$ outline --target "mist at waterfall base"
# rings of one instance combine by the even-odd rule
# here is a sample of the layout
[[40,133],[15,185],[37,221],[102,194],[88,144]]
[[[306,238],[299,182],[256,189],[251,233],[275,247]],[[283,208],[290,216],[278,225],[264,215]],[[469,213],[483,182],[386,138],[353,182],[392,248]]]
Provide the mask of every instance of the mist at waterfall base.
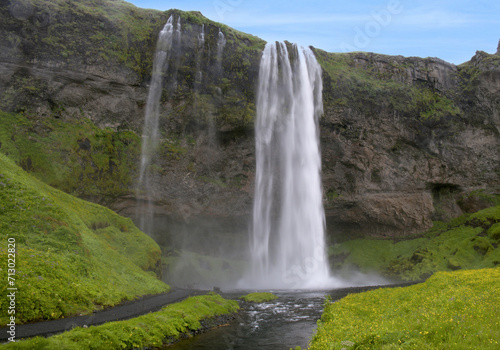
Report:
[[[170,87],[175,88],[182,44],[181,19],[172,15],[159,34],[145,114],[139,178],[136,196],[143,204],[139,206],[134,219],[140,228],[159,243],[164,254],[164,281],[174,286],[205,289],[216,286],[227,289],[325,289],[387,283],[383,279],[354,272],[344,279],[330,276],[325,241],[325,217],[322,204],[321,171],[318,119],[322,112],[322,92],[321,69],[310,49],[278,43],[268,44],[263,53],[260,65],[255,132],[256,160],[256,172],[253,217],[216,218],[197,215],[166,216],[155,214],[153,199],[159,183],[155,173],[150,171],[151,166],[161,163],[158,151],[162,132],[161,128],[160,101],[163,89]],[[226,39],[220,28],[216,33],[216,50],[206,49],[205,26],[201,25],[197,36],[196,75],[193,88],[196,96],[206,76],[200,66],[205,55],[216,54],[213,74],[223,76],[222,64]],[[207,133],[211,150],[218,148],[213,118],[209,115]],[[193,109],[197,109],[195,98]]]

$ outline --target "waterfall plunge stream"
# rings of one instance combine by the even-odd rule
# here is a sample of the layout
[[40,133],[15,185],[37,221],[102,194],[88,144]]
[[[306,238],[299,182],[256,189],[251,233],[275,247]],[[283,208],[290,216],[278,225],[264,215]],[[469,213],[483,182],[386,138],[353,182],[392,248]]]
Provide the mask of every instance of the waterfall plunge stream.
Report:
[[315,288],[326,286],[329,280],[329,273],[324,234],[325,226],[325,216],[322,202],[321,167],[318,120],[323,110],[321,68],[310,49],[293,45],[290,53],[284,43],[272,43],[266,45],[260,64],[257,104],[257,117],[255,126],[256,138],[256,173],[251,242],[251,250],[252,272],[242,281],[242,285],[264,288]]

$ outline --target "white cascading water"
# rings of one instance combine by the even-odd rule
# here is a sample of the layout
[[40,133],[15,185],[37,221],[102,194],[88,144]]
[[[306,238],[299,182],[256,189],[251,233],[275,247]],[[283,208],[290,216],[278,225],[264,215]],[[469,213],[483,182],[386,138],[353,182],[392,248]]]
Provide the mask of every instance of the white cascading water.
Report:
[[171,90],[175,90],[178,86],[177,77],[178,70],[180,62],[181,54],[181,17],[178,17],[173,35],[174,39],[174,45],[177,45],[177,50],[173,50],[172,55],[172,62],[174,67],[172,77],[172,81],[170,82],[171,86],[170,88]]
[[203,73],[200,67],[201,65],[201,59],[203,55],[204,46],[205,40],[205,33],[204,24],[202,24],[200,32],[198,36],[198,48],[196,52],[196,73],[194,87],[195,93],[198,92],[200,87],[203,76]]
[[152,158],[158,146],[160,137],[159,130],[159,107],[162,90],[162,78],[168,67],[168,60],[171,49],[174,34],[173,15],[171,15],[164,27],[159,34],[153,65],[152,76],[147,99],[143,132],[142,137],[141,159],[138,186],[138,194],[146,197],[145,208],[141,208],[141,213],[138,213],[140,220],[140,228],[144,231],[149,231],[147,225],[150,221],[148,215],[152,215],[151,210],[151,197],[152,193],[149,169]]
[[222,53],[224,48],[226,44],[226,40],[224,35],[220,29],[219,27],[219,30],[217,44],[217,59],[220,60],[222,59]]
[[222,60],[224,48],[226,44],[226,40],[224,35],[220,29],[219,27],[219,29],[217,41],[217,57],[216,55],[217,72],[218,74],[222,74]]
[[256,171],[251,250],[252,272],[242,281],[242,285],[263,288],[308,288],[321,287],[327,284],[329,279],[329,271],[324,237],[325,217],[322,201],[321,164],[318,120],[323,110],[321,68],[311,50],[293,45],[290,53],[284,43],[266,44],[260,64],[255,131],[256,137]]
[[205,38],[205,33],[204,24],[202,24],[201,30],[198,38],[199,42],[199,44],[200,46],[204,44]]

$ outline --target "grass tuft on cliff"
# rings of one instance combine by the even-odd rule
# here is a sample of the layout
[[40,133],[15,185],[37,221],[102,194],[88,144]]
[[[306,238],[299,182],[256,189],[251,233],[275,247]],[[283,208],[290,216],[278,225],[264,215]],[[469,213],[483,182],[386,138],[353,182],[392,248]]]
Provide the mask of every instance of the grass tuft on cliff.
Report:
[[433,228],[419,238],[399,241],[368,239],[359,239],[336,244],[329,248],[330,257],[336,262],[333,267],[338,273],[347,272],[353,268],[360,269],[364,272],[378,272],[386,276],[404,280],[415,281],[423,279],[438,271],[451,271],[461,269],[472,269],[494,267],[500,264],[500,236],[499,232],[500,214],[500,204],[477,212],[473,214],[465,214],[447,223],[441,222],[435,222]]
[[327,302],[316,333],[310,344],[309,350],[324,349],[458,349],[498,349],[500,345],[500,268],[484,269],[436,273],[424,283],[402,288],[388,288],[350,295],[334,303]]
[[[169,287],[158,279],[161,265],[161,250],[155,242],[136,227],[130,219],[121,217],[107,208],[78,199],[53,188],[26,173],[4,154],[0,153],[0,233],[3,243],[0,249],[0,260],[7,262],[8,257],[7,242],[9,238],[15,239],[16,249],[15,285],[18,289],[16,300],[16,324],[60,318],[78,314],[85,314],[140,296],[168,291]],[[0,267],[0,279],[7,281],[7,265]],[[0,298],[0,308],[7,310],[8,298]],[[7,322],[6,312],[0,318],[0,322]]]
[[233,300],[227,300],[216,294],[211,293],[210,295],[191,297],[181,302],[166,306],[160,311],[124,321],[110,322],[103,325],[86,328],[79,327],[67,332],[47,338],[38,337],[23,341],[6,345],[5,349],[65,349],[69,350],[104,349],[129,349],[158,348],[166,343],[178,340],[182,334],[196,331],[202,328],[200,321],[223,315],[235,313],[239,308],[238,303]]

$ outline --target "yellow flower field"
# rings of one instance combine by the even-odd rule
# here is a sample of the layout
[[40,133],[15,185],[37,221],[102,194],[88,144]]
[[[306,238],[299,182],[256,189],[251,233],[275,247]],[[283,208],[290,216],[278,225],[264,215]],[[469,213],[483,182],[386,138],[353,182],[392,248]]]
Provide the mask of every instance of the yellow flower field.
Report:
[[433,349],[500,349],[500,268],[489,269],[467,270],[452,272],[438,272],[424,283],[402,288],[394,288],[380,289],[359,294],[352,294],[336,302],[327,304],[317,330],[310,344],[309,349]]

